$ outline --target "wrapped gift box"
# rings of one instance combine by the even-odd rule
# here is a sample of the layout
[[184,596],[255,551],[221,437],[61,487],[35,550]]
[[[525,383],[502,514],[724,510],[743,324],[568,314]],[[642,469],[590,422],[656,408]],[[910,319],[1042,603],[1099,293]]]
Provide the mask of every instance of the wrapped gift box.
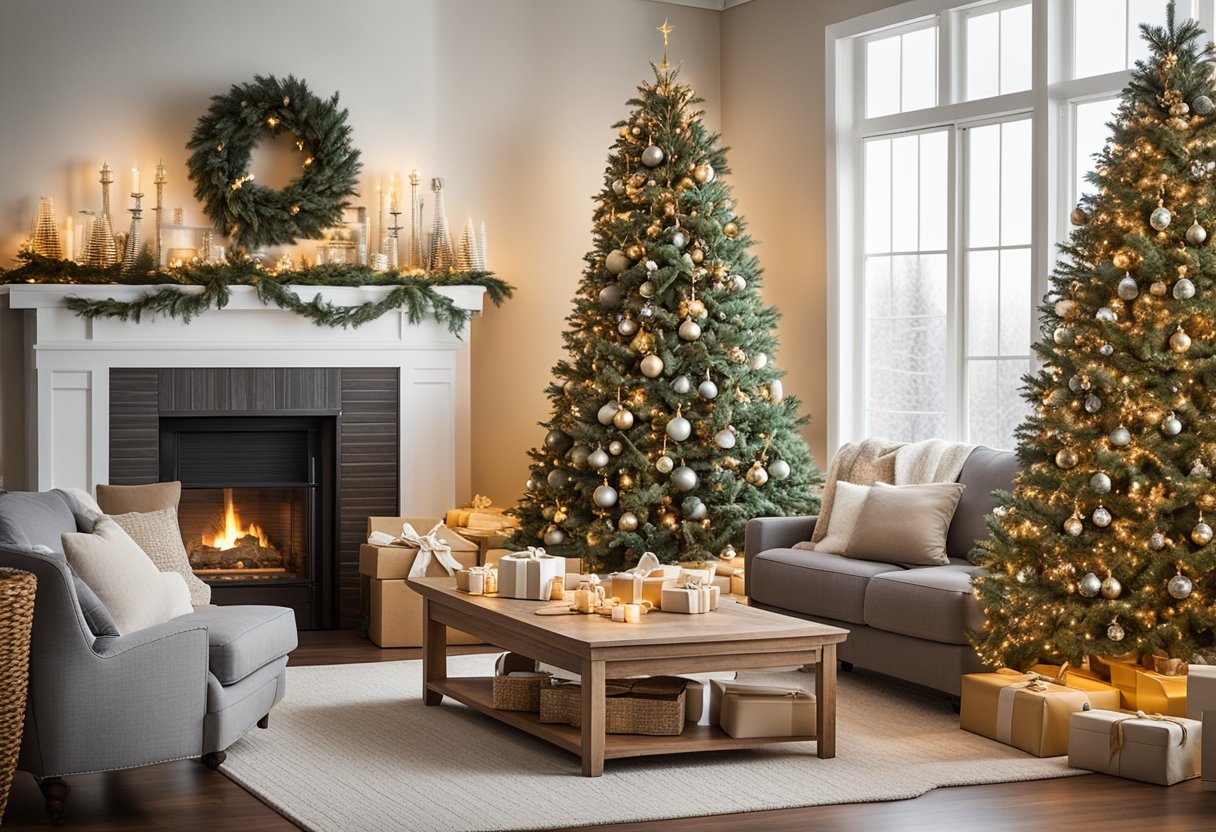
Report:
[[1098,675],[1086,668],[1073,668],[1069,666],[1039,664],[1032,667],[1030,672],[1038,674],[1066,687],[1084,691],[1089,695],[1090,707],[1096,709],[1118,710],[1121,706],[1122,696],[1119,690],[1101,679]]
[[741,596],[746,596],[745,575],[741,570],[730,577],[730,594]]
[[502,557],[498,563],[500,597],[546,601],[552,598],[555,577],[563,580],[558,583],[563,583],[566,563],[564,558],[548,555],[541,548],[528,551],[518,552]]
[[1200,772],[1201,723],[1180,717],[1152,718],[1113,711],[1105,710],[1093,710],[1071,714],[1068,751],[1070,766],[1120,777],[1168,786],[1198,776]]
[[1169,676],[1145,670],[1139,670],[1136,677],[1136,695],[1134,707],[1147,713],[1155,713],[1177,717],[1186,717],[1188,709],[1187,703],[1188,695],[1188,676]]
[[[381,545],[363,544],[360,549],[359,569],[360,573],[374,579],[393,580],[405,579],[413,565],[419,550],[415,547],[400,545]],[[368,517],[368,536],[375,532],[395,537],[401,535],[406,522],[421,534],[429,533],[439,521],[433,518],[384,517]],[[441,526],[435,531],[436,537],[451,547],[454,559],[462,566],[466,567],[478,565],[477,560],[478,546],[448,528]],[[447,574],[446,570],[433,558],[426,571],[426,576],[441,576]]]
[[[1216,711],[1216,665],[1193,665],[1189,667],[1188,678],[1187,718],[1194,720],[1202,720],[1204,711]],[[1211,773],[1216,779],[1216,770]]]
[[717,585],[681,586],[676,582],[668,581],[663,585],[661,597],[661,609],[666,612],[695,614],[706,613],[717,609],[721,592]]
[[644,576],[634,572],[622,572],[611,575],[608,583],[607,596],[620,598],[621,603],[627,604],[638,603],[642,600],[648,600],[656,608],[661,608],[663,584],[669,580],[666,571],[659,569]]
[[457,590],[465,592],[471,595],[477,595],[498,594],[498,575],[496,567],[475,566],[467,569],[460,570],[456,575]]
[[969,674],[963,676],[961,682],[960,728],[999,741],[1040,757],[1062,756],[1068,752],[1069,716],[1092,705],[1091,696],[1110,702],[1115,698],[1113,693],[1090,692],[1041,681],[1036,675],[1029,676],[1006,670],[993,673]]
[[816,702],[813,695],[802,689],[717,680],[710,680],[710,719],[733,738],[816,736]]
[[[422,597],[409,586],[406,580],[382,580],[370,579],[370,612],[369,635],[373,643],[382,648],[411,647],[421,647],[423,643]],[[447,640],[449,644],[481,644],[480,639],[458,630],[447,628]]]

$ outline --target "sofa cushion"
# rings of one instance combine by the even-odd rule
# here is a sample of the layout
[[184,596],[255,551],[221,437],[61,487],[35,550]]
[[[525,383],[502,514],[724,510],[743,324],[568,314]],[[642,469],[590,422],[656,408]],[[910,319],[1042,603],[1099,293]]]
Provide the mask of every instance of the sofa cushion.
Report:
[[861,512],[863,518],[858,524],[843,553],[848,557],[891,562],[914,566],[943,565],[949,561],[945,549],[947,533],[964,487],[957,483],[933,483],[897,486],[878,483],[870,490]]
[[189,561],[189,557],[184,546],[175,507],[167,507],[156,511],[144,512],[132,512],[112,517],[143,550],[161,572],[176,572],[182,576],[190,590],[191,602],[195,607],[210,604],[212,592],[211,587],[195,575]]
[[991,495],[994,490],[1010,491],[1019,468],[1016,455],[1013,451],[999,451],[980,446],[974,449],[963,466],[957,481],[965,486],[947,536],[947,554],[952,558],[967,558],[977,540],[989,537],[986,518],[996,506],[998,501]]
[[103,513],[91,495],[87,492],[78,488],[58,488],[51,491],[59,495],[64,501],[73,515],[76,523],[76,532],[91,532],[96,521]]
[[67,504],[61,496],[53,492],[0,492],[0,543],[28,549],[40,545],[48,548],[57,553],[63,554],[61,534],[77,532],[77,523]]
[[816,551],[835,554],[845,554],[862,515],[863,507],[871,490],[868,486],[841,481],[836,483],[831,529],[823,538],[811,547]]
[[981,629],[984,619],[980,606],[972,591],[972,577],[983,572],[981,568],[962,562],[952,562],[948,565],[918,568],[876,575],[867,586],[864,603],[864,623],[874,628],[947,644],[967,644],[966,629]]
[[829,553],[796,549],[775,549],[756,554],[748,573],[748,594],[754,601],[799,613],[853,623],[865,623],[864,613],[866,586],[875,575],[905,571],[897,565],[852,559]]
[[182,484],[178,481],[136,485],[97,485],[97,501],[101,509],[107,514],[114,515],[135,512],[150,512],[171,507],[177,509],[180,499]]
[[208,631],[210,672],[224,685],[236,683],[263,666],[290,653],[298,645],[294,611],[285,607],[254,605],[205,608],[194,613],[196,620],[206,624]]

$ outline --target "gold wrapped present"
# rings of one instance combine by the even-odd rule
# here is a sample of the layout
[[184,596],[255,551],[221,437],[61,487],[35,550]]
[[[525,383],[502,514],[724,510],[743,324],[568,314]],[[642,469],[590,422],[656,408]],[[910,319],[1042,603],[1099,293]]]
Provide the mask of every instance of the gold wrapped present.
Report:
[[813,738],[816,734],[816,701],[813,695],[801,688],[772,686],[717,680],[711,680],[711,718],[729,735],[736,738],[775,737],[804,737]]
[[1201,723],[1192,720],[1155,714],[1149,715],[1142,710],[1133,715],[1107,710],[1093,710],[1072,714],[1070,724],[1069,747],[1069,766],[1106,774],[1166,786],[1199,776],[1201,751]]
[[483,566],[475,566],[468,569],[463,569],[456,573],[457,590],[465,592],[471,595],[483,595],[496,594],[498,590],[498,573],[496,568]]
[[1101,679],[1086,667],[1074,668],[1067,664],[1063,665],[1035,664],[1029,672],[1038,674],[1057,684],[1074,689],[1085,691],[1089,696],[1091,708],[1098,709],[1118,710],[1121,706],[1121,695],[1120,691]]
[[730,577],[730,593],[737,596],[746,596],[745,572],[739,571]]
[[1020,749],[1040,757],[1060,756],[1068,752],[1069,715],[1091,706],[1088,692],[1044,681],[1038,674],[1021,674],[1007,669],[993,673],[969,674],[962,676],[960,719],[961,728]]
[[1168,676],[1139,668],[1136,677],[1136,687],[1135,708],[1142,711],[1174,717],[1185,717],[1187,713],[1187,675]]
[[661,608],[662,590],[665,581],[676,578],[680,573],[679,568],[675,566],[663,566],[658,560],[657,556],[650,552],[646,552],[640,558],[637,567],[612,574],[609,578],[608,596],[617,598],[623,603],[640,603],[644,600],[648,601],[656,608]]
[[517,552],[501,558],[498,563],[499,593],[500,597],[548,601],[553,597],[555,578],[560,578],[559,588],[564,582],[566,559],[549,555],[542,548],[530,547],[525,551]]

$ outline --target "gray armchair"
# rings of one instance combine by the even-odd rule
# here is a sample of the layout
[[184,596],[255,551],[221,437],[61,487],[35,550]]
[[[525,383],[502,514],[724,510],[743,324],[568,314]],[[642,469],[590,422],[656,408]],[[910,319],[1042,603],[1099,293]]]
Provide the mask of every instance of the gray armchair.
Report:
[[61,552],[59,534],[77,530],[77,521],[62,494],[0,492],[0,566],[32,571],[38,580],[31,644],[30,683],[19,769],[31,773],[38,781],[51,814],[57,821],[69,791],[64,776],[139,766],[193,757],[216,769],[224,760],[224,749],[253,726],[267,727],[269,711],[284,696],[287,654],[297,646],[293,611],[269,606],[211,607],[120,637],[92,591],[75,577]]

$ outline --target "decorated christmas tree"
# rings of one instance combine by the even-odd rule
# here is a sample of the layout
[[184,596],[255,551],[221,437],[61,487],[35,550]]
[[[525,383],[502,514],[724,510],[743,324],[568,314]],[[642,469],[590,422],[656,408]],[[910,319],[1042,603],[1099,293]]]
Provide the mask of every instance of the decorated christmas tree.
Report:
[[776,310],[764,305],[758,291],[760,273],[743,218],[734,212],[724,150],[701,122],[700,100],[666,63],[668,25],[664,24],[664,62],[654,67],[655,82],[642,84],[611,151],[594,212],[594,241],[563,337],[570,357],[557,363],[548,393],[553,408],[543,446],[532,450],[531,475],[517,511],[522,519],[515,543],[545,546],[550,553],[582,556],[593,569],[631,567],[643,552],[652,551],[665,561],[705,559],[741,550],[746,522],[752,517],[806,512],[818,506],[810,488],[822,479],[801,436],[798,400],[783,395],[780,372],[774,368]]
[[1090,181],[1096,188],[1071,214],[1075,228],[1055,272],[1041,318],[1043,339],[1035,348],[1044,366],[1027,380],[1026,396],[1033,410],[1018,432],[1022,469],[1010,497],[991,520],[993,538],[981,545],[977,561],[992,573],[975,581],[988,622],[974,643],[985,662],[1023,667],[1040,658],[1077,663],[1087,655],[1114,656],[1160,652],[1185,660],[1211,652],[1216,638],[1216,548],[1210,523],[1216,522],[1216,358],[1216,255],[1206,241],[1216,215],[1216,119],[1212,99],[1212,46],[1200,46],[1201,29],[1191,20],[1177,22],[1171,2],[1165,27],[1141,27],[1152,54],[1135,68]]

